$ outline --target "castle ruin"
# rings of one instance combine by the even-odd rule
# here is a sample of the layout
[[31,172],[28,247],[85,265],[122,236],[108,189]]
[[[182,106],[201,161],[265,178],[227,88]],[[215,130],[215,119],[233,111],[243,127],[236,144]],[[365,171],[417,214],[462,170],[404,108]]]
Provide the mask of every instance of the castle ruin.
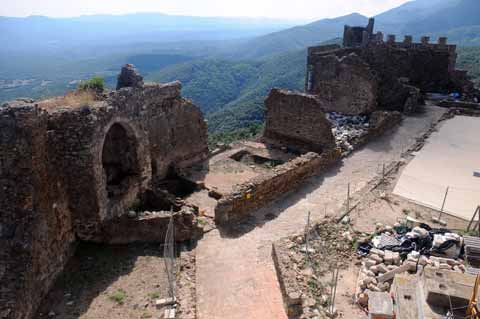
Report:
[[308,55],[305,93],[273,88],[265,101],[266,119],[264,134],[255,141],[242,141],[210,153],[207,146],[207,127],[200,109],[181,95],[181,84],[177,82],[164,84],[146,83],[132,65],[124,65],[118,78],[117,90],[97,96],[97,100],[73,107],[67,104],[49,108],[33,100],[21,99],[5,104],[0,110],[0,206],[0,317],[7,319],[31,318],[73,253],[79,241],[102,243],[163,242],[171,215],[175,225],[175,240],[184,241],[194,238],[200,211],[219,226],[228,226],[245,219],[255,210],[294,190],[305,180],[326,170],[356,149],[401,122],[403,115],[415,112],[425,92],[461,92],[467,97],[474,89],[465,72],[456,70],[456,46],[447,44],[447,38],[440,38],[438,44],[431,44],[426,36],[417,44],[408,35],[402,43],[389,34],[385,42],[382,33],[374,33],[374,20],[370,19],[367,27],[345,26],[343,44],[308,48]]
[[[174,194],[169,194],[169,188],[162,188],[163,184],[180,184],[175,178],[176,171],[206,159],[208,154],[206,125],[201,110],[180,95],[181,84],[177,82],[165,84],[147,84],[137,81],[123,81],[129,85],[108,94],[98,102],[73,109],[67,105],[47,111],[36,102],[19,100],[4,105],[0,110],[0,126],[2,130],[0,148],[1,171],[0,258],[0,314],[0,318],[30,318],[73,252],[77,240],[112,243],[126,243],[136,241],[162,241],[169,216],[160,212],[174,210],[178,240],[190,239],[195,223],[195,216],[191,210],[176,203]],[[140,205],[150,206],[159,214],[152,216],[126,216]],[[138,77],[132,66],[125,66],[122,72]]]

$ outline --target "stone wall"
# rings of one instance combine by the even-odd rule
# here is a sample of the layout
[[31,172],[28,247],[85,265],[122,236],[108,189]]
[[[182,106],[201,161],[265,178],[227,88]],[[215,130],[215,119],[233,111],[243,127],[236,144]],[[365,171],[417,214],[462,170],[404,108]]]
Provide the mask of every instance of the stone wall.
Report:
[[311,151],[320,153],[324,150],[334,148],[335,142],[331,129],[331,124],[326,118],[321,105],[315,96],[286,90],[277,89],[273,89],[265,101],[266,111],[266,122],[263,136],[265,140],[272,144],[291,147],[301,151]]
[[70,205],[65,186],[57,167],[57,160],[49,151],[51,150],[48,139],[48,115],[33,106],[21,106],[13,108],[1,108],[0,113],[0,189],[0,260],[0,318],[28,318],[32,316],[38,304],[47,292],[72,253],[75,237],[72,226],[72,214],[69,208]]
[[[150,242],[155,243],[164,242],[170,220],[171,212],[162,211],[160,212],[154,212],[142,213],[134,217],[128,216],[123,216],[114,220],[110,223],[103,225],[101,233],[101,241],[110,244],[124,244],[136,242]],[[196,217],[196,213],[189,208],[186,207],[179,212],[173,212],[175,241],[181,242],[191,240],[199,231]]]
[[453,71],[456,59],[455,46],[422,44],[405,44],[378,42],[365,47],[345,48],[326,51],[313,48],[309,49],[309,55],[307,65],[308,74],[306,88],[308,93],[318,95],[320,99],[328,101],[334,110],[347,114],[357,114],[370,112],[375,108],[402,111],[413,95],[411,87],[415,87],[424,92],[447,92],[457,87]]
[[327,55],[322,55],[316,59],[314,78],[311,91],[318,95],[322,105],[327,112],[337,112],[352,115],[366,114],[374,111],[377,107],[378,83],[377,78],[374,73],[366,62],[354,53],[339,57],[333,54]]
[[312,152],[303,155],[273,169],[267,173],[263,174],[244,184],[238,185],[232,193],[220,199],[215,209],[215,222],[219,224],[226,224],[239,221],[246,218],[254,209],[258,209],[274,199],[279,197],[288,192],[293,190],[308,178],[321,173],[341,158],[341,153],[336,149],[320,155]]
[[[237,185],[232,193],[227,195],[219,200],[215,210],[215,222],[224,225],[234,222],[238,222],[248,217],[252,211],[261,207],[295,189],[306,180],[313,176],[321,174],[334,164],[341,160],[342,154],[340,149],[337,148],[326,151],[321,154],[310,152],[300,156],[261,175],[243,184]],[[353,146],[356,150],[370,141],[380,136],[400,123],[402,119],[402,114],[398,112],[376,111],[370,115],[370,127],[367,134],[358,139]]]
[[[0,249],[0,318],[13,319],[31,317],[74,250],[75,239],[100,242],[138,241],[163,240],[166,218],[137,218],[122,224],[125,214],[136,204],[145,192],[151,192],[156,181],[165,178],[169,172],[206,159],[208,154],[206,125],[200,110],[189,101],[180,96],[181,83],[128,86],[109,93],[97,102],[82,106],[67,105],[60,107],[41,109],[45,106],[28,100],[20,100],[5,104],[0,109]],[[187,212],[177,212],[175,220],[178,224],[177,239],[184,240],[193,235],[196,222],[195,216]]]

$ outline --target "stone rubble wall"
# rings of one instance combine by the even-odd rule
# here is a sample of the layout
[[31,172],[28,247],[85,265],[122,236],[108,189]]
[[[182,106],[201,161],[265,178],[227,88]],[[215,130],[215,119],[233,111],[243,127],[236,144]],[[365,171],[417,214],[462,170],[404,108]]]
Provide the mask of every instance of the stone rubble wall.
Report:
[[319,153],[326,149],[330,149],[335,146],[335,140],[332,133],[332,125],[327,119],[323,110],[322,104],[317,100],[315,96],[302,93],[279,89],[272,89],[269,95],[265,101],[266,111],[266,122],[263,137],[266,141],[272,144],[294,148],[301,151],[313,151]]
[[72,213],[64,182],[58,170],[56,158],[49,153],[50,147],[48,140],[48,115],[33,106],[20,106],[15,108],[1,108],[0,114],[0,197],[0,318],[10,319],[17,318],[29,318],[34,314],[36,307],[47,292],[73,252],[75,237],[72,225]]
[[246,183],[238,185],[232,193],[220,199],[215,209],[215,222],[219,224],[226,224],[239,221],[246,218],[253,210],[261,207],[284,194],[295,189],[300,184],[310,177],[322,173],[341,158],[341,152],[336,149],[320,155],[312,152],[303,155],[273,169],[269,172],[261,175]]
[[[177,82],[164,85],[156,84],[124,88],[107,94],[103,100],[87,106],[73,108],[68,106],[48,111],[42,110],[33,100],[19,100],[5,104],[0,109],[0,239],[0,319],[32,318],[39,304],[74,251],[76,238],[88,241],[111,241],[122,236],[133,241],[164,240],[165,219],[144,218],[117,228],[107,225],[124,214],[143,192],[151,188],[155,180],[164,178],[170,170],[183,167],[206,159],[208,155],[207,130],[200,110],[189,101],[180,96],[181,85]],[[103,148],[107,133],[113,125],[120,125],[126,132],[128,140],[134,141],[136,161],[135,177],[126,195],[117,201],[110,200],[107,195],[105,174],[102,159]],[[178,230],[179,238],[186,239],[192,235],[196,222],[195,216],[182,211],[177,219],[182,224]],[[115,229],[122,234],[114,234]],[[124,235],[130,231],[130,236]]]
[[272,258],[275,268],[281,291],[285,309],[287,313],[288,318],[298,318],[303,313],[302,304],[302,300],[301,289],[296,280],[289,280],[289,275],[292,271],[291,266],[291,261],[289,257],[289,250],[285,245],[284,239],[272,243]]
[[[155,243],[164,242],[170,220],[171,212],[153,212],[143,213],[133,218],[128,216],[122,216],[103,226],[101,233],[101,241],[110,244],[126,244],[136,242],[150,242]],[[195,212],[187,207],[178,212],[173,213],[175,241],[180,242],[191,240],[199,231]]]
[[[282,165],[276,167],[266,173],[254,178],[247,182],[236,186],[233,192],[220,199],[215,209],[215,222],[224,225],[234,222],[238,222],[248,217],[251,212],[266,205],[270,202],[295,189],[306,180],[313,176],[321,174],[334,164],[341,160],[342,154],[340,149],[337,148],[328,150],[321,154],[310,152],[300,156]],[[398,112],[377,111],[371,114],[371,127],[366,135],[361,138],[354,144],[354,148],[359,148],[373,139],[380,136],[390,129],[394,128],[402,119],[402,115]]]
[[352,115],[364,114],[376,109],[403,111],[406,103],[411,105],[412,86],[416,87],[423,92],[447,92],[456,87],[455,80],[451,68],[455,66],[456,54],[453,48],[438,49],[435,45],[428,45],[405,47],[399,47],[382,42],[371,46],[356,48],[342,48],[334,50],[324,51],[313,48],[309,50],[307,66],[308,73],[307,78],[306,91],[311,94],[316,94],[331,105],[334,111]]

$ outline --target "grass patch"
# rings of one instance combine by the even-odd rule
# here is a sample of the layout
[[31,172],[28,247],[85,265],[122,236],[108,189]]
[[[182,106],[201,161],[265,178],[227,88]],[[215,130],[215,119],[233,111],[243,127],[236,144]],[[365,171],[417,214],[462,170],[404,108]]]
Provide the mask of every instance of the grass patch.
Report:
[[402,212],[403,214],[408,216],[410,214],[410,210],[406,209],[402,209]]
[[153,293],[149,293],[148,296],[151,299],[159,299],[160,297],[160,293],[158,292],[151,292]]
[[39,107],[48,111],[53,111],[60,108],[74,108],[88,106],[92,105],[96,99],[96,94],[91,91],[76,91],[74,92],[70,92],[63,96],[55,97],[38,102]]
[[109,296],[109,299],[115,302],[120,305],[123,305],[127,296],[126,292],[122,289],[118,289],[116,292]]

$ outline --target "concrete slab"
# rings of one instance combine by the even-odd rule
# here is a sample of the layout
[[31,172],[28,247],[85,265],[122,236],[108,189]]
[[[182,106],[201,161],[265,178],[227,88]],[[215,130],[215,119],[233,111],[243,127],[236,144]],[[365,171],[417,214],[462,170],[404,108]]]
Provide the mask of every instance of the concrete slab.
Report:
[[447,198],[445,204],[444,211],[454,216],[467,220],[471,219],[476,208],[480,203],[480,178],[474,176],[474,172],[480,168],[480,145],[478,138],[480,123],[480,117],[457,116],[442,124],[438,132],[433,133],[423,148],[408,165],[403,172],[395,188],[393,193],[420,204],[432,208],[440,210],[448,187],[449,187]]
[[368,305],[369,315],[369,319],[390,319],[394,317],[393,308],[393,304],[392,299],[388,293],[384,292],[375,292],[371,291],[367,293],[369,298]]

